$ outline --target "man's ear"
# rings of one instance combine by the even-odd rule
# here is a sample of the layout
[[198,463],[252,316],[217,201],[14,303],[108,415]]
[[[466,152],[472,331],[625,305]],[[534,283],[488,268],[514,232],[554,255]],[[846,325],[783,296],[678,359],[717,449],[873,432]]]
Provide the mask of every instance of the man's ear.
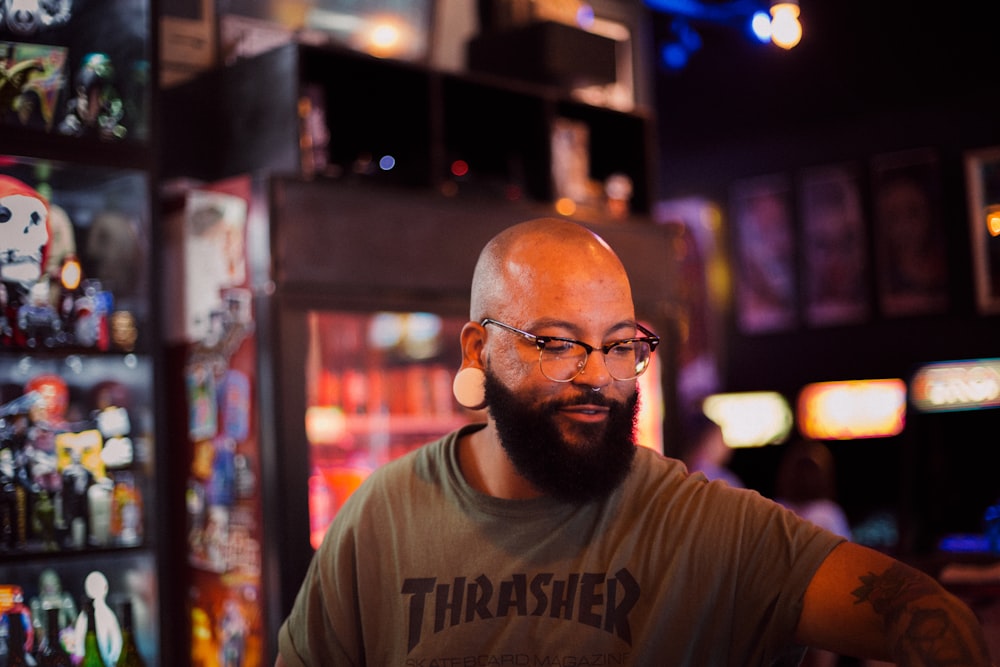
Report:
[[476,322],[469,322],[463,327],[460,337],[462,352],[462,360],[461,369],[457,372],[453,382],[453,394],[460,405],[469,409],[478,410],[485,407],[485,374],[483,370],[484,365],[482,357],[484,342],[484,328]]

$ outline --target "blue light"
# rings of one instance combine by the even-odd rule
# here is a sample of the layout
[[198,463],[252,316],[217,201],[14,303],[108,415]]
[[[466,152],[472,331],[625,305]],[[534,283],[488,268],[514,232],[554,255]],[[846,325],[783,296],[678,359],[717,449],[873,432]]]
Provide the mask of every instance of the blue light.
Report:
[[670,30],[671,36],[670,40],[663,45],[660,50],[661,59],[666,69],[677,70],[683,69],[687,64],[692,54],[700,49],[702,45],[702,38],[683,18],[677,18],[671,24]]
[[767,12],[759,11],[753,14],[750,24],[752,33],[761,43],[768,43],[771,38],[772,29],[770,16]]
[[689,52],[683,45],[677,42],[672,42],[665,45],[661,48],[661,60],[668,69],[677,70],[683,69],[686,65],[689,59]]
[[672,30],[677,36],[681,44],[689,53],[693,53],[701,48],[702,44],[701,36],[689,25],[685,22],[680,20],[675,20],[672,25]]
[[386,155],[379,159],[379,167],[384,171],[388,171],[394,168],[395,164],[395,158],[390,155]]

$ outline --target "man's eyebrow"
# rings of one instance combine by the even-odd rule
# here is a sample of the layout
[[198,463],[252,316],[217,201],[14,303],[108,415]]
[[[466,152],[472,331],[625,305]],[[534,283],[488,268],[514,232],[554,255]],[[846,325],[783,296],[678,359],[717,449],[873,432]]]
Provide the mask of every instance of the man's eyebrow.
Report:
[[[581,330],[579,326],[571,322],[555,318],[542,318],[530,322],[525,328],[534,330],[548,327],[565,329],[571,332],[575,336],[581,335]],[[623,329],[634,330],[637,324],[636,320],[632,319],[626,319],[614,324],[605,331],[605,336],[611,335],[618,331]]]

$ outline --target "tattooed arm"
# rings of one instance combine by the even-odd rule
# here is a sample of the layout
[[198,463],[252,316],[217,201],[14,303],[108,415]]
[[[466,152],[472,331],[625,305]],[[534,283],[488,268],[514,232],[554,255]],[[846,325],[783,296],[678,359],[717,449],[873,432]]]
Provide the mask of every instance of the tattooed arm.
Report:
[[901,667],[990,667],[991,661],[981,625],[967,606],[945,590],[931,577],[881,553],[854,543],[843,543],[831,553],[817,571],[806,592],[796,635],[797,642],[853,656],[893,661]]

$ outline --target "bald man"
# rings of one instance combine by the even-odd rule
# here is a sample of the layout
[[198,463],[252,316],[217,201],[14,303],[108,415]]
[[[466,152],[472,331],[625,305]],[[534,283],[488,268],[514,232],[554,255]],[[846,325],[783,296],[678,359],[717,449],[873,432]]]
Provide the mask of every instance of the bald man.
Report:
[[465,427],[377,470],[341,508],[312,562],[290,614],[280,630],[278,665],[652,665],[731,666],[796,664],[807,645],[908,665],[990,665],[982,632],[970,610],[921,572],[817,527],[754,492],[711,481],[633,441],[638,382],[658,344],[657,336],[636,321],[628,276],[614,251],[589,229],[563,220],[543,219],[521,223],[500,233],[483,248],[472,281],[470,320],[461,331],[462,364],[454,385],[456,399],[468,408],[485,408],[485,423]]

